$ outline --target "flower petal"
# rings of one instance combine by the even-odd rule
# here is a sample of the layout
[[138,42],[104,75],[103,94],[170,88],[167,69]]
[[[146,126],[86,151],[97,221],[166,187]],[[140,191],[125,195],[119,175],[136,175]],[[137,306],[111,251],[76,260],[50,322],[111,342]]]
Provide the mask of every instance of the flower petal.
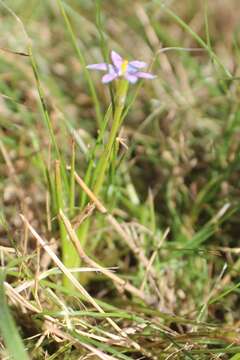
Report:
[[156,75],[150,74],[152,73],[142,72],[137,72],[133,74],[135,75],[135,76],[139,78],[150,79],[152,79],[156,78]]
[[121,69],[121,66],[123,61],[122,57],[117,53],[115,51],[111,51],[111,57],[113,65],[115,66],[118,71],[122,70]]
[[99,63],[97,64],[91,64],[86,66],[86,68],[92,70],[96,70],[107,71],[109,66],[107,63]]
[[113,65],[109,64],[107,64],[108,66],[107,65],[108,71],[110,74],[116,74],[117,76],[118,73]]
[[134,68],[139,69],[143,68],[147,66],[147,63],[146,63],[142,61],[134,60],[135,61],[131,61],[130,60],[129,65]]
[[137,82],[138,78],[137,75],[136,77],[134,73],[134,75],[129,73],[130,72],[126,72],[124,75],[124,76],[130,83],[135,84]]
[[112,81],[119,76],[114,72],[115,73],[109,73],[105,74],[102,78],[102,83],[106,84]]
[[138,72],[139,68],[138,70],[135,66],[134,68],[130,63],[127,65],[127,72],[131,74],[135,74],[134,73]]

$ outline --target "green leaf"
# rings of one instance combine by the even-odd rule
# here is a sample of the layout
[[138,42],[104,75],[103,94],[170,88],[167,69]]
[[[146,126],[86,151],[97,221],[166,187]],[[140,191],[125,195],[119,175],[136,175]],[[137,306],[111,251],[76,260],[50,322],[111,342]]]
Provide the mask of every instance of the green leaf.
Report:
[[1,269],[0,272],[0,328],[0,333],[2,337],[8,353],[11,359],[18,360],[30,360],[25,350],[24,345],[18,331],[17,327],[13,318],[10,312],[6,299],[4,291],[4,273]]
[[235,354],[232,358],[231,356],[230,360],[240,360],[240,353],[239,353],[237,354]]

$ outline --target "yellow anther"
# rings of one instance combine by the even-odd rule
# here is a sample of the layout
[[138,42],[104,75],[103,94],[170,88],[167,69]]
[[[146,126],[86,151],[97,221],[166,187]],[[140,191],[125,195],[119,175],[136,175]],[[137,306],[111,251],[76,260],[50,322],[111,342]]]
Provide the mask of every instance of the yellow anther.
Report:
[[121,73],[123,74],[127,71],[128,61],[126,60],[124,60],[121,65]]

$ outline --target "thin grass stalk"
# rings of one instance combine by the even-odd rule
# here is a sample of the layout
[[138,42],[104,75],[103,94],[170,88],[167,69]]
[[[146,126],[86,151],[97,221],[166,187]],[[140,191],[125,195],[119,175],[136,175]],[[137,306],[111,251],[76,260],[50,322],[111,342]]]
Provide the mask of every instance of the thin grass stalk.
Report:
[[[110,118],[110,116],[112,109],[111,105],[110,104],[107,111],[100,129],[96,143],[90,155],[89,161],[85,176],[84,178],[84,182],[89,185],[92,184],[93,180],[95,165],[95,160],[97,151],[101,144],[102,143],[105,131]],[[82,246],[85,248],[86,241],[87,239],[87,235],[90,225],[90,219],[86,219],[81,225],[77,232]],[[85,192],[83,191],[82,191],[80,199],[80,209],[83,209],[86,204],[87,200],[87,196]]]
[[47,107],[45,100],[44,92],[41,83],[38,70],[37,64],[33,54],[31,46],[29,46],[28,49],[29,56],[33,72],[37,87],[38,95],[39,95],[40,103],[43,113],[43,118],[48,131],[51,142],[52,143],[55,156],[60,162],[61,166],[61,171],[66,189],[68,192],[69,188],[69,187],[66,170],[66,166],[64,161],[62,157],[55,137],[52,125]]
[[70,214],[71,217],[74,216],[75,204],[75,179],[74,175],[75,171],[75,160],[76,156],[75,147],[75,142],[73,138],[72,140],[72,151],[71,162],[70,181],[70,196],[69,200]]
[[108,141],[98,163],[96,169],[94,173],[94,179],[95,183],[93,186],[94,195],[98,195],[103,185],[106,173],[112,153],[114,144],[118,133],[121,122],[123,112],[128,88],[128,80],[123,79],[118,82],[117,95],[116,106],[113,120],[112,127],[110,132]]
[[[99,45],[101,49],[102,54],[105,62],[107,63],[108,62],[108,58],[109,50],[108,43],[104,34],[103,23],[101,15],[101,10],[102,0],[95,0],[96,18],[96,27],[98,31],[99,35]],[[109,88],[111,100],[113,110],[114,112],[114,91],[112,83],[110,83],[109,86]]]
[[[96,167],[93,173],[93,179],[92,183],[93,191],[97,196],[102,188],[113,150],[115,141],[122,121],[122,117],[124,109],[128,87],[128,81],[123,79],[118,82],[116,101],[116,106],[112,126],[110,132],[108,141]],[[87,234],[90,226],[90,219],[89,219],[83,223],[79,229],[78,234],[81,244],[84,249],[86,242],[87,238]],[[105,126],[102,127],[99,141],[100,139],[101,141],[108,121],[108,115],[105,122]],[[88,176],[90,177],[91,173],[92,165],[88,170]],[[88,178],[86,182],[88,184],[90,179]],[[84,201],[86,201],[86,194],[84,197]]]
[[[231,79],[232,77],[231,73],[230,72],[226,67],[220,60],[218,56],[214,53],[209,44],[204,41],[197,33],[192,30],[190,26],[189,26],[176,14],[171,9],[167,7],[163,7],[164,11],[173,19],[185,30],[195,39],[197,43],[199,43],[208,53],[211,59],[218,65],[220,69],[222,69],[226,76]],[[159,2],[159,0],[155,1]]]
[[100,104],[97,96],[93,82],[86,67],[86,62],[83,54],[78,45],[76,35],[75,35],[71,24],[67,14],[64,7],[62,0],[57,0],[58,5],[61,13],[64,20],[65,25],[73,47],[76,53],[80,63],[82,65],[83,73],[86,79],[90,92],[94,104],[97,122],[97,123],[100,128],[102,121],[102,116]]
[[40,100],[40,102],[43,112],[43,117],[51,139],[53,146],[58,158],[60,159],[60,152],[57,144],[52,126],[47,108],[44,97],[44,93],[41,84],[39,77],[38,68],[32,50],[33,49],[29,46],[28,50],[31,64],[35,79],[39,96]]
[[[70,241],[69,240],[67,232],[61,218],[59,217],[58,216],[58,221],[60,232],[61,241],[62,259],[63,263],[67,268],[78,267],[80,263],[79,257],[74,247]],[[59,209],[64,208],[64,201],[62,185],[61,176],[60,166],[60,162],[56,159],[55,166],[55,187],[57,206],[57,213],[59,213]],[[63,284],[68,288],[72,288],[72,285],[68,278],[64,276],[63,279]]]
[[[84,180],[86,184],[91,185],[92,183],[92,179],[96,162],[95,162],[97,151],[102,143],[103,141],[104,134],[106,130],[107,125],[109,121],[112,109],[112,108],[111,104],[108,108],[101,126],[95,145],[90,153],[89,158],[88,164]],[[83,209],[83,208],[86,204],[86,200],[87,198],[85,192],[82,192],[80,200],[80,208]]]

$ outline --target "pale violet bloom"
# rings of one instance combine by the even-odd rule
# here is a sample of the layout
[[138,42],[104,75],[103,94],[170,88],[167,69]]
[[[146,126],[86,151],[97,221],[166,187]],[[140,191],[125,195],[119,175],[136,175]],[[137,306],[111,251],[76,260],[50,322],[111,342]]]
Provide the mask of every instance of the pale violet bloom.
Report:
[[112,50],[111,55],[112,64],[103,63],[93,64],[87,66],[88,69],[93,70],[108,71],[102,78],[102,82],[105,84],[110,82],[119,77],[123,77],[131,83],[136,83],[140,78],[147,79],[153,79],[157,76],[147,72],[142,72],[141,69],[146,67],[147,65],[145,62],[136,60],[128,62],[128,61],[122,58],[119,54]]

